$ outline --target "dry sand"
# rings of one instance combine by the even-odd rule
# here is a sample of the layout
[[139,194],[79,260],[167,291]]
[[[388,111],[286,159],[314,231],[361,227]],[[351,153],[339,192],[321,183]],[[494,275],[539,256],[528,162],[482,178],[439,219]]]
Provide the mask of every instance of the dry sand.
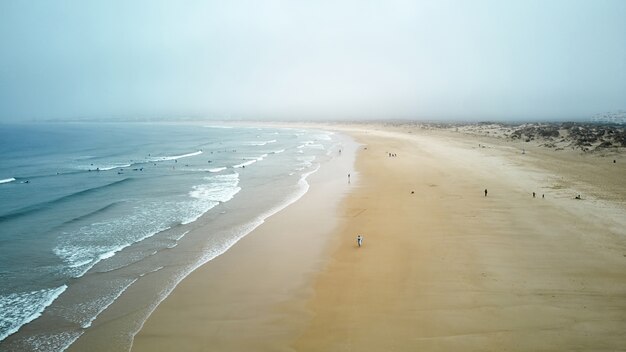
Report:
[[[156,310],[136,337],[134,350],[225,351],[382,351],[625,350],[626,342],[626,167],[603,159],[572,154],[551,154],[533,149],[522,155],[517,147],[506,142],[414,128],[370,126],[332,126],[353,135],[362,145],[356,164],[359,181],[351,185],[344,184],[345,170],[330,164],[312,179],[311,191],[298,202],[274,216],[222,256],[193,273]],[[347,189],[352,190],[336,209],[330,201]],[[358,249],[355,238],[360,232],[364,237],[364,246]],[[572,199],[581,192],[584,200]]]

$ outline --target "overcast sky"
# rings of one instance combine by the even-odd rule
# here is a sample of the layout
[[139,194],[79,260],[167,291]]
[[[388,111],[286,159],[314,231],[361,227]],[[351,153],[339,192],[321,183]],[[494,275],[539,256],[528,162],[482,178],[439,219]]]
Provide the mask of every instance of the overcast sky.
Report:
[[247,1],[114,1],[49,1],[1,0],[0,7],[0,120],[87,118],[184,117],[290,119],[381,118],[495,120],[520,119],[581,119],[597,113],[626,109],[626,1],[576,0],[548,1],[271,1],[267,0]]

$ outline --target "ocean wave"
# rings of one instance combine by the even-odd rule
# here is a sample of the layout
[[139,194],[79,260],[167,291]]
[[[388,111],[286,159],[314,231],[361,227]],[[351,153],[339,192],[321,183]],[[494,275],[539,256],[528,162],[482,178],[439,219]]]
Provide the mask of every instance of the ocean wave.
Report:
[[188,169],[183,169],[184,171],[197,172],[204,172],[217,173],[219,172],[228,169],[225,167],[219,167],[217,168],[206,168]]
[[279,154],[284,152],[285,150],[286,149],[282,149],[278,150],[271,152],[273,154]]
[[187,231],[185,231],[181,234],[177,236],[174,236],[174,238],[171,238],[175,241],[179,241],[180,240],[190,232],[188,229]]
[[316,143],[313,141],[305,141],[305,142],[297,147],[297,149],[301,149],[311,144]]
[[133,165],[131,164],[125,163],[127,164],[116,164],[111,166],[107,166],[101,167],[98,169],[101,171],[107,171],[119,168],[131,167]]
[[117,201],[107,204],[107,205],[96,210],[92,211],[88,213],[74,218],[63,223],[61,226],[67,225],[81,221],[83,221],[94,216],[107,211],[123,203],[125,201]]
[[239,181],[239,173],[232,173],[234,174],[210,176],[204,179],[211,182],[210,183],[193,186],[192,191],[189,192],[189,196],[197,200],[191,208],[197,210],[181,222],[184,224],[190,223],[196,220],[206,212],[220,203],[226,202],[232,199],[241,189],[238,185]]
[[242,168],[246,166],[248,166],[258,161],[256,160],[258,159],[254,159],[235,165],[231,166],[234,168]]
[[124,285],[120,287],[119,291],[116,293],[107,297],[101,298],[94,304],[92,304],[91,310],[95,309],[95,313],[90,312],[88,320],[81,322],[81,327],[85,329],[90,327],[97,317],[112,304],[134,283],[138,280],[138,278],[134,278]]
[[[97,222],[87,225],[68,233],[64,233],[52,251],[66,263],[66,274],[75,277],[80,277],[100,262],[113,256],[125,248],[165,230],[169,229],[177,224],[187,224],[196,220],[206,212],[220,203],[230,200],[241,188],[237,186],[239,181],[237,173],[223,175],[213,175],[204,178],[209,183],[194,186],[189,193],[191,199],[182,201],[163,202],[159,201],[144,203],[126,215],[112,220]],[[103,238],[108,239],[104,243]]]
[[307,148],[323,150],[327,149],[324,146],[324,145],[317,143],[313,143],[305,146]]
[[301,171],[312,166],[316,158],[315,156],[300,156],[302,157],[297,157],[297,160],[301,162],[296,166],[299,166],[295,169],[298,171]]
[[0,180],[0,184],[8,183],[12,182],[16,180],[15,178],[9,178],[5,179],[2,179]]
[[301,149],[306,148],[316,149],[325,150],[326,148],[321,144],[314,141],[305,141],[305,142],[297,147],[297,149]]
[[278,141],[275,139],[271,140],[265,141],[259,141],[245,142],[242,144],[249,146],[262,146],[273,143],[275,143]]
[[120,168],[127,168],[132,166],[134,164],[130,163],[112,163],[114,164],[110,164],[96,165],[92,164],[88,166],[79,166],[78,168],[82,171],[108,171]]
[[252,160],[261,161],[265,159],[268,155],[267,153],[257,157],[245,157],[242,159],[247,160]]
[[172,244],[167,246],[166,247],[166,248],[171,249],[177,246],[180,240],[187,235],[190,231],[188,230],[179,235],[169,237],[168,240],[172,241]]
[[58,245],[52,250],[56,255],[67,263],[66,271],[73,277],[81,277],[90,269],[102,260],[112,257],[118,252],[132,244],[133,243],[125,243],[127,244],[115,245],[108,245],[93,246],[76,244],[74,245],[67,244],[63,245]]
[[319,140],[328,141],[332,140],[331,135],[335,134],[332,132],[326,132],[328,133],[321,134],[317,134],[313,136],[316,140]]
[[164,267],[165,266],[160,266],[156,268],[147,272],[140,274],[139,277],[144,277],[144,276],[152,273],[157,272],[163,269]]
[[126,183],[132,180],[131,178],[126,178],[111,183],[86,189],[55,199],[27,206],[10,213],[2,215],[0,215],[0,223],[6,221],[14,219],[35,213],[66,202],[75,199],[75,198],[84,196]]
[[193,190],[189,192],[189,196],[196,199],[213,201],[218,202],[225,202],[233,198],[235,194],[239,192],[240,188],[238,187],[239,177],[238,179],[239,174],[235,173],[234,174],[224,175],[220,175],[204,178],[211,183],[193,186]]
[[[136,213],[111,221],[95,223],[82,227],[78,230],[64,235],[53,249],[54,254],[66,263],[66,274],[76,278],[82,276],[89,270],[101,261],[112,257],[118,252],[134,244],[170,228],[164,223],[155,223],[146,218],[146,213]],[[101,238],[106,238],[110,241],[104,244]],[[120,230],[128,231],[133,236],[129,236]],[[155,214],[159,211],[152,211],[147,213]]]
[[150,158],[147,160],[153,161],[151,162],[164,161],[177,160],[183,158],[199,155],[204,153],[200,150],[195,152],[180,155],[168,156],[156,157]]
[[257,157],[246,157],[242,159],[244,160],[248,160],[244,162],[233,166],[233,168],[244,168],[242,167],[248,166],[258,161],[262,161],[270,154],[266,153],[262,155]]
[[40,316],[46,307],[47,307],[60,295],[67,289],[67,285],[63,285],[58,287],[49,289],[43,289],[31,292],[15,293],[0,296],[0,341],[4,340],[8,336],[18,331],[20,327],[30,322]]
[[23,349],[30,351],[64,351],[80,337],[84,333],[83,329],[79,331],[75,330],[73,331],[66,331],[55,333],[44,333],[26,337],[25,342],[27,343],[28,349]]

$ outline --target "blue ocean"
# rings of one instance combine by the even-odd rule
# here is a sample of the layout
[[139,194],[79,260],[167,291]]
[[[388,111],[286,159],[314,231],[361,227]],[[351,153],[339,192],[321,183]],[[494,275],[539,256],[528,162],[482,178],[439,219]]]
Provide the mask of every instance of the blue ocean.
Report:
[[[154,292],[141,294],[152,298],[144,305],[147,313],[191,270],[221,254],[270,215],[304,194],[307,188],[306,177],[339,146],[332,133],[314,130],[185,124],[111,123],[53,123],[49,124],[0,125],[0,350],[32,350],[61,351],[67,348],[92,326],[95,320],[122,295],[152,274]],[[190,236],[201,224],[207,229],[200,235]]]

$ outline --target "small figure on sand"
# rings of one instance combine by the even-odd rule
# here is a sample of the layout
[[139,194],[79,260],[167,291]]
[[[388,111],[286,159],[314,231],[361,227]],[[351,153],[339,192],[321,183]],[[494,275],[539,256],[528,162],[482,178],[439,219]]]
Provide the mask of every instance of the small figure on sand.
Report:
[[362,245],[363,237],[362,235],[358,235],[357,237],[357,241],[358,247],[361,247]]
[[545,198],[545,194],[542,194],[542,199]]
[[488,191],[486,188],[484,191],[485,198],[487,196],[488,192]]
[[348,178],[348,183],[350,183],[350,178],[351,176],[349,172],[347,176]]
[[575,199],[580,200],[581,200],[581,198],[580,194],[576,196]]
[[536,196],[536,193],[534,192],[532,192],[533,198],[537,197]]

